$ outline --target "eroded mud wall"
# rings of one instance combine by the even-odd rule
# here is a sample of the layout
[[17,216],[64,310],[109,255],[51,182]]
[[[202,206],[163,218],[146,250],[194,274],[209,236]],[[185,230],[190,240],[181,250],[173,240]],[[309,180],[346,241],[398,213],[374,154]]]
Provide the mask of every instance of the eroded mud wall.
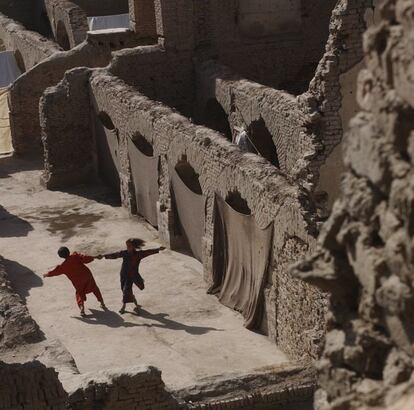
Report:
[[414,196],[414,87],[412,62],[414,58],[412,43],[414,32],[414,2],[410,0],[387,0],[382,3],[381,21],[365,34],[365,69],[359,75],[358,96],[361,112],[352,120],[345,144],[344,160],[346,168],[341,198],[335,204],[332,215],[324,227],[319,240],[319,250],[314,257],[296,267],[297,275],[331,293],[331,311],[328,322],[328,331],[323,356],[319,364],[321,388],[316,396],[316,409],[342,409],[381,408],[392,404],[413,381],[414,357],[414,327],[412,316],[414,301],[414,248],[413,244]]

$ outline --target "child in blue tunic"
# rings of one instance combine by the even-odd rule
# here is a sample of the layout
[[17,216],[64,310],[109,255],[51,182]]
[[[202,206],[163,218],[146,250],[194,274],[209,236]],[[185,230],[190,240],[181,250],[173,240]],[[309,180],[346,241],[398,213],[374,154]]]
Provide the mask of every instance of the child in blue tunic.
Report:
[[146,243],[140,239],[128,239],[126,242],[127,249],[122,251],[103,255],[104,259],[114,259],[123,258],[120,274],[121,289],[123,295],[122,302],[122,306],[119,312],[124,315],[127,302],[128,303],[134,303],[136,312],[138,309],[138,304],[133,292],[133,283],[140,289],[143,290],[145,286],[144,284],[144,280],[139,272],[140,261],[145,258],[158,253],[166,248],[162,247],[156,249],[142,250],[139,249]]

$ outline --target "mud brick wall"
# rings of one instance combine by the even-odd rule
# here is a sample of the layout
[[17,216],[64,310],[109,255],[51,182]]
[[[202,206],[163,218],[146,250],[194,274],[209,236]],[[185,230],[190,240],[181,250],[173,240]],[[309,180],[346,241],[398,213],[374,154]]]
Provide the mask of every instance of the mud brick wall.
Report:
[[81,43],[86,39],[88,28],[87,15],[85,11],[74,2],[66,0],[45,0],[46,9],[54,36],[56,40],[63,48],[68,49],[72,48]]
[[[30,315],[21,298],[12,289],[5,266],[5,261],[0,255],[0,350],[14,348],[21,344],[41,341],[41,334],[39,328]],[[1,393],[0,395],[0,403],[1,401]],[[3,208],[0,205],[0,210]]]
[[23,71],[28,70],[46,58],[61,50],[57,44],[47,39],[38,33],[28,30],[20,24],[0,13],[0,38],[3,43],[6,50],[14,51],[16,55],[16,58]]
[[67,397],[67,395],[58,379],[57,374],[53,368],[48,368],[36,361],[23,364],[7,364],[0,361],[0,410],[7,410],[42,409],[64,410]]
[[273,140],[276,147],[281,171],[290,179],[300,183],[308,188],[312,188],[312,160],[316,157],[318,137],[315,131],[315,124],[320,118],[319,114],[308,105],[306,100],[295,97],[287,93],[244,79],[227,68],[212,61],[208,61],[197,67],[197,106],[201,116],[205,110],[208,100],[217,100],[226,112],[232,131],[237,127],[245,127],[246,129],[254,122],[262,119]]
[[161,377],[161,372],[157,369],[153,367],[136,367],[138,368],[125,369],[118,371],[105,371],[88,374],[81,376],[78,387],[69,392],[68,407],[71,410],[93,410],[97,408],[113,409],[160,410],[173,410],[179,408],[178,404],[174,397],[167,391]]
[[[92,181],[96,179],[95,171],[96,167],[92,148],[95,144],[90,126],[89,110],[83,108],[89,105],[88,79],[89,74],[87,69],[75,69],[68,72],[66,78],[68,79],[63,86],[50,88],[45,91],[40,104],[40,115],[42,126],[42,136],[45,164],[43,176],[43,181],[50,190],[57,185],[62,186],[72,184],[78,181]],[[63,147],[73,145],[76,150],[67,150]],[[72,133],[75,128],[77,133]],[[50,177],[53,172],[53,179]],[[60,171],[64,169],[64,174]]]
[[16,153],[21,154],[32,152],[40,152],[42,148],[40,138],[39,103],[41,97],[46,88],[56,85],[62,79],[65,72],[76,67],[104,67],[110,62],[112,52],[123,47],[131,47],[148,42],[139,38],[132,31],[123,33],[97,34],[89,34],[88,41],[67,52],[60,52],[45,60],[19,78],[12,86],[10,92],[11,121],[13,145]]
[[79,6],[88,16],[100,16],[109,15],[124,14],[128,13],[128,0],[72,0],[72,2]]
[[367,27],[364,17],[366,10],[374,4],[369,0],[340,0],[337,4],[331,17],[329,38],[326,47],[326,51],[320,62],[314,78],[310,84],[309,91],[317,100],[322,117],[322,123],[321,134],[323,138],[324,149],[319,155],[319,160],[322,164],[337,144],[341,142],[343,135],[343,128],[340,115],[342,100],[340,81],[340,75],[349,70],[363,59],[362,36]]
[[184,52],[165,51],[161,46],[148,46],[146,47],[140,47],[133,50],[121,50],[115,54],[110,66],[110,72],[124,81],[128,84],[135,87],[139,92],[154,100],[162,102],[167,105],[174,107],[186,115],[191,116],[193,109],[195,86],[195,79],[192,62],[190,53]]
[[43,13],[43,0],[0,0],[0,13],[2,13],[8,17],[20,23],[28,29],[39,32],[43,35],[49,35],[50,30],[48,26],[48,22]]
[[364,408],[383,408],[393,405],[403,392],[413,390],[414,360],[414,327],[412,316],[414,301],[414,229],[414,86],[412,62],[414,58],[412,43],[414,32],[414,2],[410,0],[385,0],[381,6],[381,21],[374,27],[370,28],[364,36],[365,68],[359,75],[358,100],[361,110],[351,122],[349,132],[346,138],[344,159],[346,168],[341,198],[335,203],[332,215],[324,227],[320,236],[318,248],[313,257],[295,267],[297,276],[330,292],[331,305],[325,348],[319,366],[321,387],[316,396],[315,408],[353,410]]
[[129,0],[129,9],[130,21],[131,29],[143,36],[148,37],[156,37],[157,35],[156,25],[155,10],[154,0]]

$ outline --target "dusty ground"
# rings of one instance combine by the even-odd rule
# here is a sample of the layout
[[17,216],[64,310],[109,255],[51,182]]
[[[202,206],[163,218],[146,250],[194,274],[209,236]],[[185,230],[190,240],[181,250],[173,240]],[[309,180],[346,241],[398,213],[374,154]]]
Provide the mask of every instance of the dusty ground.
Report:
[[124,316],[118,314],[121,298],[119,275],[120,261],[95,261],[90,265],[110,310],[103,313],[92,294],[87,301],[87,317],[83,319],[79,316],[71,283],[65,276],[42,280],[41,274],[60,262],[55,250],[63,244],[71,249],[91,254],[121,250],[127,237],[135,236],[147,240],[149,247],[159,245],[156,231],[139,219],[129,217],[125,210],[116,205],[105,187],[83,187],[72,193],[46,191],[40,185],[40,170],[34,164],[10,158],[0,158],[0,253],[6,258],[13,285],[26,301],[30,312],[48,339],[58,339],[73,356],[80,373],[109,368],[145,364],[155,365],[162,370],[164,382],[172,388],[181,388],[207,377],[228,372],[248,372],[262,367],[277,365],[288,360],[267,338],[244,329],[241,316],[218,303],[215,297],[206,294],[201,265],[191,257],[169,251],[143,261],[141,271],[146,281],[146,291],[135,290],[142,308],[139,316],[131,313],[132,305]]

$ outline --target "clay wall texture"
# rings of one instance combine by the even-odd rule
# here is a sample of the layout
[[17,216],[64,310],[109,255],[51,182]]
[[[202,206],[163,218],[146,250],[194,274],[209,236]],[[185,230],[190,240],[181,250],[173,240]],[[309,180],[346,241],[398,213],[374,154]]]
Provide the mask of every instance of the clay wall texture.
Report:
[[11,121],[13,144],[15,150],[18,154],[41,151],[39,112],[39,101],[46,88],[56,85],[62,78],[65,72],[75,67],[97,67],[107,65],[111,58],[111,53],[115,50],[125,47],[133,47],[143,42],[131,32],[112,34],[89,34],[88,41],[69,51],[57,53],[39,64],[20,77],[13,85],[10,92]]
[[177,401],[166,389],[161,377],[161,372],[157,369],[153,367],[136,367],[138,368],[125,369],[118,371],[105,371],[83,375],[77,383],[78,387],[69,392],[69,396],[67,408],[71,410],[93,410],[97,408],[112,409],[130,409],[143,410],[147,409],[156,410],[173,410],[179,408]]
[[309,187],[308,183],[312,183],[311,172],[311,161],[316,156],[317,148],[316,144],[317,140],[314,129],[319,117],[316,113],[312,113],[311,107],[307,107],[307,102],[288,93],[271,88],[245,79],[234,73],[229,69],[212,61],[208,61],[197,66],[197,83],[196,87],[197,99],[197,109],[201,117],[206,110],[208,101],[214,100],[219,103],[227,115],[229,123],[234,135],[237,133],[236,128],[243,127],[247,129],[256,121],[263,120],[266,127],[270,133],[277,151],[280,170],[290,179]]
[[33,31],[28,30],[20,24],[0,13],[0,38],[3,43],[6,50],[18,52],[17,62],[23,63],[24,67],[21,68],[27,70],[30,69],[41,61],[61,50],[57,44],[47,39],[38,33]]
[[346,167],[341,198],[335,203],[333,211],[320,236],[318,250],[313,257],[295,267],[297,276],[330,292],[331,306],[325,348],[319,365],[321,389],[316,394],[315,409],[341,409],[382,408],[393,405],[399,396],[410,389],[412,394],[414,363],[414,331],[412,317],[414,296],[413,279],[414,163],[414,90],[412,61],[414,57],[412,46],[414,6],[413,0],[387,0],[381,3],[381,21],[364,34],[365,68],[359,75],[358,100],[361,110],[351,122],[345,145],[344,163]]
[[[37,325],[31,317],[25,305],[20,297],[13,290],[6,271],[5,265],[5,261],[0,255],[0,350],[14,347],[19,344],[36,342],[41,340],[41,334]],[[0,404],[2,395],[0,393]]]
[[46,36],[50,35],[50,30],[48,22],[44,12],[43,0],[0,0],[0,13],[4,14],[8,17],[18,22],[30,30],[36,31]]
[[86,38],[88,27],[87,16],[86,12],[73,2],[65,0],[45,0],[46,8],[54,37],[61,47],[67,50],[83,42]]
[[23,364],[7,364],[0,361],[0,410],[7,410],[42,409],[65,410],[67,395],[58,379],[57,374],[54,369],[48,368],[36,361]]

